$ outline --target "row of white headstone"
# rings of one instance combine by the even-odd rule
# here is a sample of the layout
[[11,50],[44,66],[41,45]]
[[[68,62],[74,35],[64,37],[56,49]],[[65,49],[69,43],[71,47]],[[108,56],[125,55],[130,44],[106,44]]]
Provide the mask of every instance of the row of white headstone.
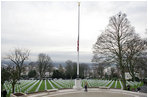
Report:
[[[38,91],[43,81],[43,80],[39,81],[40,80],[20,80],[19,83],[21,84],[16,84],[15,88],[15,92],[20,92],[25,91],[23,92],[27,93],[39,82],[40,82],[38,86],[35,91],[36,92]],[[47,85],[46,81],[47,82],[51,85],[52,89],[55,89],[54,85],[55,85],[59,88],[72,88],[74,85],[74,80],[47,80],[47,81],[45,80],[44,79],[45,85],[45,90],[47,90]],[[106,80],[94,80],[88,79],[90,80],[82,80],[82,83],[81,81],[83,88],[84,86],[85,81],[87,81],[89,87],[105,86],[109,87],[110,88],[114,83],[115,81],[115,87],[113,88],[117,88],[117,83],[118,81]],[[4,86],[8,93],[11,91],[12,93],[12,85],[10,83],[6,82],[5,82]],[[129,85],[133,86],[136,85],[140,85],[141,82],[138,82],[126,81],[127,84],[125,85]],[[123,89],[123,86],[120,80],[119,79],[120,87],[121,85],[121,89]]]

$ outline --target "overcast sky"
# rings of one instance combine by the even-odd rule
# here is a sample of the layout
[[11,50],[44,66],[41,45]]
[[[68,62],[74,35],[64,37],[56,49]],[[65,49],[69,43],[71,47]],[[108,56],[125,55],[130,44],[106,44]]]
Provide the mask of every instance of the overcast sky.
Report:
[[[77,61],[77,48],[78,14],[78,9],[77,2],[72,2],[56,1],[58,2],[46,1],[42,2],[38,1],[24,1],[26,2],[20,1],[21,2],[15,1],[3,1],[1,4],[1,48],[1,52],[2,58],[11,52],[9,51],[17,48],[29,49],[31,52],[30,57],[30,61],[36,60],[39,53],[48,53],[51,58],[54,62],[65,61],[69,59],[73,61]],[[92,55],[92,45],[96,42],[97,38],[107,25],[109,21],[109,17],[114,15],[121,11],[122,12],[126,13],[128,18],[131,23],[135,28],[136,32],[140,34],[142,37],[146,36],[145,31],[146,33],[147,17],[147,6],[146,1],[130,1],[132,2],[126,1],[121,1],[117,2],[117,1],[112,2],[106,1],[107,2],[93,1],[95,2],[87,1],[82,1],[80,7],[80,62],[91,62]]]

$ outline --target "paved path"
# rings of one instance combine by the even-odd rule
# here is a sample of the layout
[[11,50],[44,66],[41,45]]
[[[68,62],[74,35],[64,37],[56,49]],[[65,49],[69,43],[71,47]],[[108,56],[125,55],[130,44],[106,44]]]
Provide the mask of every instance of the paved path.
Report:
[[128,91],[117,89],[104,89],[94,88],[90,88],[89,87],[88,92],[84,92],[84,89],[80,90],[69,89],[59,90],[55,92],[45,92],[33,94],[26,95],[29,97],[145,97],[148,95],[145,93],[141,93]]

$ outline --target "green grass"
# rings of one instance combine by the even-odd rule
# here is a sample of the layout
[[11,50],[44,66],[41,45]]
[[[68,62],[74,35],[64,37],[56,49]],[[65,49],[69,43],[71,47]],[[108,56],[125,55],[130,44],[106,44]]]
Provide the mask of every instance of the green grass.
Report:
[[[21,81],[21,84],[17,84],[15,85],[15,92],[17,92],[17,89],[18,89],[18,92],[20,92],[20,89],[22,89],[22,91],[21,92],[25,92],[31,86],[32,86],[34,83],[37,82],[37,80],[36,81],[33,81],[33,83],[31,83],[32,81]],[[105,80],[104,81],[98,81],[94,79],[89,81],[89,80],[82,80],[81,86],[84,87],[85,82],[87,82],[89,84],[88,86],[90,87],[91,85],[92,87],[104,86],[107,82],[105,82]],[[63,82],[59,82],[58,81],[56,83],[61,86],[62,88],[67,88],[68,87],[68,88],[72,88],[74,84],[74,81],[66,81],[65,79]],[[46,81],[47,89],[52,89],[52,87],[48,81],[48,80],[43,80],[43,82],[41,84],[40,88],[39,88],[39,91],[42,91],[45,90],[45,81]],[[2,87],[5,89],[7,88],[9,90],[9,93],[7,94],[7,97],[9,97],[11,93],[11,88],[13,87],[11,85],[9,82],[5,82],[6,88],[5,88],[5,86]],[[143,82],[138,82],[137,86],[136,84],[134,85],[133,86],[131,85],[130,90],[132,90],[133,88],[136,89],[137,87],[140,87],[143,86],[144,84]],[[34,85],[34,87],[30,91],[28,91],[29,94],[30,92],[35,92],[36,89],[36,90],[41,81],[40,81],[36,85]],[[121,89],[121,86],[119,81],[117,81],[117,87],[116,88]],[[53,86],[58,89],[59,87],[51,81],[49,80]],[[115,88],[115,83],[116,83],[116,81],[114,81],[114,83],[112,84],[111,88]],[[26,88],[24,88],[28,84],[31,83],[30,85],[28,85]],[[112,81],[107,86],[109,86],[112,83]],[[121,82],[123,84],[122,81]],[[24,89],[22,89],[23,87]]]
[[57,85],[58,84],[64,88],[69,88],[69,83],[66,84],[63,82],[60,83],[56,81]]
[[90,84],[93,84],[93,87],[97,87],[97,83],[96,80],[92,83]]
[[117,80],[117,84],[116,88],[121,88],[120,82],[118,81]]
[[47,79],[46,81],[47,89],[52,89],[52,87],[48,81]]
[[6,96],[6,97],[10,97],[11,92],[9,92]]
[[36,90],[38,86],[41,81],[40,81],[35,85],[34,86],[29,92],[28,90],[29,94],[31,92],[35,92],[35,90]]
[[69,88],[65,86],[64,87],[64,83],[63,85],[55,81],[55,82],[63,88]]
[[70,88],[73,88],[74,84],[73,81],[70,81],[69,84],[70,84]]
[[[10,90],[11,86],[12,88],[11,84],[5,82],[6,88],[5,87],[3,84],[3,89],[9,88],[7,89],[9,90],[9,94],[8,92],[6,96],[9,97],[10,97],[11,92],[11,88]],[[8,86],[9,86],[9,87],[8,87]]]
[[32,81],[28,82],[30,81],[27,82],[20,86],[21,88],[25,86]]
[[[88,83],[88,87],[92,87],[93,85],[88,81],[86,81]],[[85,81],[84,83],[85,86]]]
[[71,88],[73,88],[74,85],[73,81],[69,81],[70,87]]
[[141,83],[140,86],[138,83],[137,85],[131,86],[130,90],[135,89],[136,90],[139,86],[140,88]]
[[17,92],[17,88],[18,84],[16,84],[15,87],[15,92]]
[[113,81],[109,81],[111,82],[105,86],[108,87],[111,83]]
[[52,84],[54,87],[58,89],[59,87],[53,83],[53,82],[49,80]]
[[37,81],[34,81],[34,82],[27,86],[26,88],[22,89],[22,92],[24,92],[32,85]]
[[100,82],[102,83],[98,85],[101,86],[102,86],[106,84],[108,82]]
[[139,86],[140,86],[140,87],[144,85],[144,82],[141,82]]
[[85,80],[83,80],[81,86],[84,87],[84,84]]
[[6,89],[4,85],[3,84],[3,89]]
[[116,81],[114,81],[114,82],[111,87],[111,88],[115,88],[115,85]]
[[40,86],[39,91],[44,91],[45,89],[45,80],[43,80]]
[[130,90],[135,89],[138,87],[135,85],[133,86],[132,87],[131,85]]

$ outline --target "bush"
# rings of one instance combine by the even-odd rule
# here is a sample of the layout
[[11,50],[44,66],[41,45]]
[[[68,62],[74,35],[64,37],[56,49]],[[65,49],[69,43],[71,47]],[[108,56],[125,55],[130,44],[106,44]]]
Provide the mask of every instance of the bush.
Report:
[[37,74],[35,70],[30,70],[28,74],[28,77],[31,78],[35,77]]
[[137,77],[135,77],[135,81],[139,82],[141,80]]

